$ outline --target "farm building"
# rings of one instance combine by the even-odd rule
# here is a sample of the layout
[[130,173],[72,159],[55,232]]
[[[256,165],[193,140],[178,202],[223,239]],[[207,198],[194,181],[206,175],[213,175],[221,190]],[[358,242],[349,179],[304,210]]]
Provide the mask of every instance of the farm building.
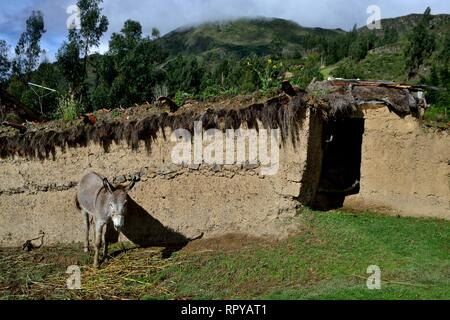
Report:
[[[124,183],[136,177],[140,180],[130,195],[132,199],[123,233],[126,238],[140,245],[179,243],[203,234],[207,237],[236,233],[283,238],[296,226],[292,221],[301,206],[311,206],[325,210],[345,206],[376,210],[398,215],[424,216],[450,219],[450,140],[447,131],[437,131],[422,126],[419,120],[426,105],[421,88],[391,83],[333,80],[312,84],[306,93],[287,85],[277,97],[262,101],[244,97],[210,103],[190,101],[173,114],[151,105],[137,107],[116,118],[106,111],[98,112],[99,121],[94,125],[80,122],[74,125],[47,124],[24,133],[15,132],[0,136],[0,217],[0,246],[16,246],[44,231],[47,243],[63,243],[80,242],[83,238],[82,218],[74,203],[77,183],[85,172],[94,171],[104,174],[116,183]],[[255,162],[251,157],[228,163],[173,162],[173,150],[179,141],[170,137],[177,128],[195,133],[195,122],[200,122],[203,129],[217,128],[224,132],[228,130],[253,129],[258,133],[265,129],[278,130],[276,174],[262,174],[266,168],[260,159]]]

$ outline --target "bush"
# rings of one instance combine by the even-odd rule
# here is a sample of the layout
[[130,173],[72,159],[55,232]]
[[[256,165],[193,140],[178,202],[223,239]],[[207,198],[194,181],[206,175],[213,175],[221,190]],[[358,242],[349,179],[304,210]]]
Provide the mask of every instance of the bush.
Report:
[[257,75],[259,84],[259,88],[263,93],[267,93],[273,88],[278,87],[279,83],[278,79],[280,75],[284,73],[286,69],[282,61],[275,61],[269,57],[267,58],[251,58],[247,59],[247,66]]
[[357,63],[357,62],[351,59],[347,58],[338,64],[338,66],[331,73],[334,77],[348,79],[363,79],[364,77],[364,73],[363,71]]
[[320,58],[316,56],[311,56],[303,59],[303,67],[299,72],[295,72],[294,76],[292,80],[293,84],[297,85],[301,88],[305,90],[314,78],[318,81],[323,80],[323,76],[320,70]]
[[77,101],[72,97],[60,97],[58,100],[58,105],[56,113],[56,117],[57,119],[61,119],[65,121],[70,121],[75,120],[78,116],[79,114],[83,112],[83,109],[78,101]]
[[185,101],[189,99],[193,99],[194,97],[194,96],[188,93],[178,90],[176,93],[175,97],[175,101],[174,101],[178,106],[182,106],[185,102]]

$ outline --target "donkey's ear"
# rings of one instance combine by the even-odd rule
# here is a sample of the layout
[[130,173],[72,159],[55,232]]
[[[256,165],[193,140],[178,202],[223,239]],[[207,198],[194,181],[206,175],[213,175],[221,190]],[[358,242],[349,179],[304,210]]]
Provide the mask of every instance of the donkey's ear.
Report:
[[104,178],[103,180],[103,184],[104,188],[110,192],[111,193],[115,192],[114,191],[112,186],[107,179],[108,178]]
[[132,181],[126,188],[127,193],[128,192],[131,191],[134,187],[137,181],[136,177],[134,177]]

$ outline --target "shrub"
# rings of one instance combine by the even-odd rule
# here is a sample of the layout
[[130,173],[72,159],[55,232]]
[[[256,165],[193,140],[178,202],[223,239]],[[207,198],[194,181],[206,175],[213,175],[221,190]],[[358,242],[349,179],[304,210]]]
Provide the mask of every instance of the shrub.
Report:
[[56,113],[56,117],[57,119],[61,119],[65,121],[70,121],[75,120],[78,116],[79,114],[83,112],[83,109],[78,101],[77,101],[72,97],[60,97],[58,100],[58,105]]
[[175,97],[175,101],[174,101],[178,106],[182,106],[186,100],[194,98],[192,97],[194,96],[190,94],[179,90],[176,93]]
[[323,76],[320,70],[320,57],[313,55],[303,59],[303,66],[300,71],[296,71],[292,80],[293,84],[298,85],[301,89],[306,89],[313,79],[319,81],[323,80]]

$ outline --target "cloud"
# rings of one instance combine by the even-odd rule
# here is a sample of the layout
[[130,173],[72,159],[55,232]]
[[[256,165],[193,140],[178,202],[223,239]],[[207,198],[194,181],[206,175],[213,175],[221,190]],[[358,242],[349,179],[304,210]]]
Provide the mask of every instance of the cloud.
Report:
[[[433,13],[450,13],[450,2],[437,0],[411,0],[407,1],[397,0],[324,0],[320,1],[294,0],[183,0],[103,0],[104,14],[108,16],[110,27],[107,34],[103,38],[99,51],[104,52],[107,48],[108,40],[112,32],[119,32],[127,18],[141,22],[145,34],[150,34],[152,27],[158,27],[163,35],[181,26],[196,24],[207,21],[260,16],[282,18],[292,20],[306,27],[340,28],[348,30],[356,23],[360,26],[366,23],[368,16],[366,10],[369,5],[379,5],[383,19],[414,13],[422,13],[427,6],[431,7]],[[26,18],[30,15],[32,10],[40,10],[44,13],[47,33],[43,36],[43,47],[47,50],[49,57],[54,57],[61,43],[67,34],[66,23],[68,16],[66,10],[69,5],[74,4],[77,0],[2,0],[0,11],[0,38],[6,39],[11,46],[15,45],[20,34],[24,30]]]

